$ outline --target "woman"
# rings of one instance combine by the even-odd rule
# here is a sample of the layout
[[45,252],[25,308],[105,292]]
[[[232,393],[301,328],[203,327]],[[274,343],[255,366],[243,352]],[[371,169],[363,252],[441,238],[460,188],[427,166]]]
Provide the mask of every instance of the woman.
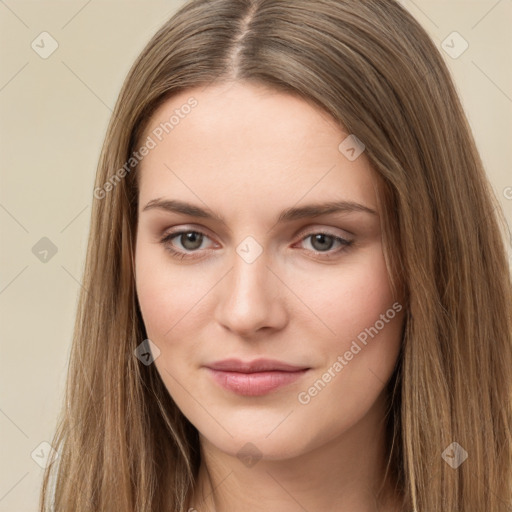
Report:
[[192,0],[158,31],[134,64],[121,91],[104,144],[96,180],[90,237],[69,373],[66,405],[53,444],[61,455],[46,473],[40,510],[77,510],[168,511],[295,510],[459,512],[512,510],[511,288],[498,208],[455,89],[441,56],[420,25],[396,2],[333,0]]

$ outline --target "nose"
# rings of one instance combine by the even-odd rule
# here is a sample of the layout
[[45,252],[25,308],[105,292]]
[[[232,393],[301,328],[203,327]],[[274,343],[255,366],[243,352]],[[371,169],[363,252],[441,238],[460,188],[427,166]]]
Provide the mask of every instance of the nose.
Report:
[[268,262],[265,252],[255,261],[249,263],[235,253],[233,259],[233,266],[231,270],[222,282],[219,291],[219,301],[215,313],[217,322],[231,332],[245,338],[256,336],[259,331],[279,330],[285,326],[288,320],[280,281],[268,267]]

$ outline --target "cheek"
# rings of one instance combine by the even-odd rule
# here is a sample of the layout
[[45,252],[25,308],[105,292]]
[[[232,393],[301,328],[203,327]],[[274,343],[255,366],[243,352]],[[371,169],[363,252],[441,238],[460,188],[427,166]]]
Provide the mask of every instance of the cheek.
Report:
[[[317,387],[319,392],[327,382],[330,389],[314,402],[327,407],[330,400],[337,400],[341,396],[357,410],[361,407],[369,407],[391,375],[399,354],[403,316],[403,307],[398,298],[393,296],[381,246],[376,244],[374,248],[352,260],[348,258],[327,276],[309,275],[302,280],[300,286],[303,300],[322,322],[315,322],[317,332],[315,350],[321,357],[323,364],[309,384],[313,385],[318,377],[322,380]],[[316,397],[317,389],[312,389],[312,396]],[[312,329],[313,325],[309,324],[304,329]],[[314,340],[312,332],[309,337]],[[347,407],[344,413],[351,409]]]
[[[339,345],[356,337],[360,332],[374,324],[391,307],[395,300],[391,290],[386,267],[380,244],[376,244],[372,248],[346,259],[335,267],[326,267],[319,272],[306,274],[300,282],[297,292],[304,302],[317,316],[324,326],[322,337],[327,340],[331,339],[335,344]],[[292,279],[291,274],[287,279]]]
[[135,258],[136,278],[135,280],[138,298],[145,326],[149,338],[163,341],[166,334],[170,334],[173,328],[187,313],[197,301],[199,292],[196,286],[189,286],[190,275],[188,275],[178,267],[170,264],[169,258],[163,249],[155,248],[152,243],[137,243]]
[[333,437],[362,419],[377,401],[394,370],[400,350],[403,318],[403,307],[398,298],[392,295],[384,259],[380,247],[352,264],[340,265],[336,278],[309,281],[302,284],[307,291],[312,310],[318,311],[323,322],[333,331],[317,338],[316,350],[322,353],[323,364],[300,389],[297,399],[305,415],[324,414],[323,424],[318,427],[306,421],[303,428],[306,435],[316,439]]

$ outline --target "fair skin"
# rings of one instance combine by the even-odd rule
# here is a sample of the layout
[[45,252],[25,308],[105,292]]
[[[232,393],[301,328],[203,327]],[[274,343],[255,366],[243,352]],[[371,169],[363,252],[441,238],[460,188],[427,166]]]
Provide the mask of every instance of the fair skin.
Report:
[[[154,363],[173,400],[200,433],[202,461],[196,490],[187,503],[199,512],[278,510],[284,512],[328,510],[354,512],[396,511],[396,501],[387,483],[384,493],[390,498],[378,507],[375,498],[385,471],[387,445],[385,437],[386,386],[398,358],[404,312],[391,290],[382,247],[380,217],[373,172],[364,152],[352,162],[337,148],[348,135],[328,115],[300,98],[257,85],[236,82],[184,91],[163,103],[152,117],[142,141],[192,97],[199,103],[143,159],[140,166],[139,216],[135,257],[137,293],[149,339],[161,350]],[[219,385],[205,365],[229,358],[249,361],[264,357],[304,368],[296,380],[259,395],[249,396]],[[342,200],[366,207],[311,216],[311,212],[279,221],[283,210]],[[186,202],[217,215],[219,219],[147,205],[156,199]],[[250,462],[236,455],[248,442],[256,458]],[[364,344],[359,341],[372,326],[374,335]],[[181,230],[192,234],[170,237],[164,244],[160,240]],[[169,248],[185,255],[183,259],[169,253]],[[348,246],[335,237],[352,242]]]

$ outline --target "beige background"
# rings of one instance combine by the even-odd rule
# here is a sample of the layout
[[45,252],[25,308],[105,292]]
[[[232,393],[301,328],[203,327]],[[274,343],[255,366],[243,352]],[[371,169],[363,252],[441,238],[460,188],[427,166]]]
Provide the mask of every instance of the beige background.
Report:
[[[181,5],[182,1],[126,1],[92,0],[80,2],[60,2],[0,0],[0,113],[1,174],[0,217],[2,238],[0,268],[0,305],[2,325],[0,384],[0,439],[1,447],[0,512],[36,511],[43,469],[32,459],[43,461],[46,449],[39,444],[51,440],[62,398],[76,304],[85,252],[96,164],[109,117],[124,77],[136,56],[157,28]],[[509,222],[512,215],[512,136],[512,0],[449,1],[403,0],[404,4],[428,31],[442,52],[452,71],[489,175]],[[454,31],[458,31],[470,46],[459,58],[453,59],[442,50],[442,42]],[[41,58],[30,46],[44,30],[58,42],[58,49],[46,59]],[[32,247],[43,237],[48,237],[57,248],[57,253],[44,264],[32,253]]]

